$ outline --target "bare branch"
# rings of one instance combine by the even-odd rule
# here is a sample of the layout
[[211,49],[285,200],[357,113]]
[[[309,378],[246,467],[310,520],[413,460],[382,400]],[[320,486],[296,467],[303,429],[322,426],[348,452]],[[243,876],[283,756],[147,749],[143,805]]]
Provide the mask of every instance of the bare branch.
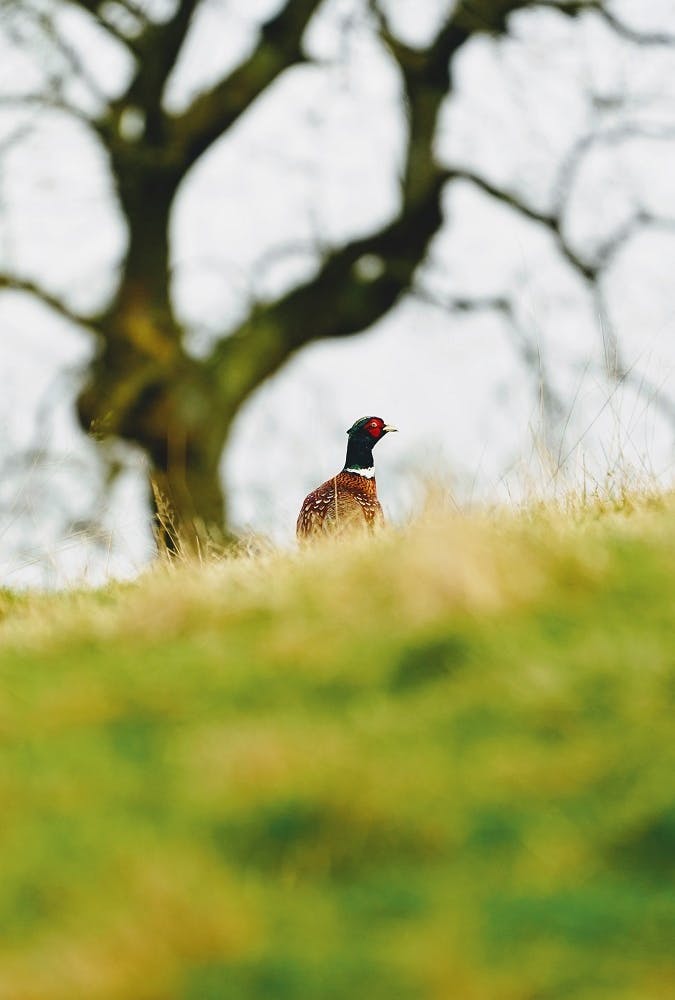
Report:
[[[465,179],[551,231],[564,256],[586,280],[593,281],[597,272],[574,252],[563,237],[560,220],[551,214],[540,212],[520,200],[516,195],[500,189],[468,171],[441,169],[434,160],[433,145],[438,110],[450,87],[450,59],[472,33],[451,14],[429,50],[412,50],[393,37],[376,3],[370,5],[377,18],[383,38],[400,67],[405,89],[409,120],[408,150],[402,185],[402,209],[398,218],[373,235],[350,243],[327,256],[317,276],[276,301],[258,308],[232,336],[215,347],[211,365],[219,372],[237,404],[245,397],[246,388],[270,375],[295,351],[313,339],[349,336],[366,328],[385,314],[411,285],[414,273],[442,221],[441,196],[446,182]],[[469,300],[455,300],[455,307],[473,308]],[[503,10],[519,8],[523,3],[504,3]],[[493,301],[486,305],[505,309],[505,303]],[[467,3],[460,7],[466,16]]]
[[442,219],[440,203],[443,183],[438,175],[425,199],[405,208],[401,216],[375,234],[352,242],[328,255],[319,272],[312,280],[294,289],[277,301],[259,308],[234,334],[216,346],[211,363],[238,404],[245,395],[250,384],[255,384],[275,372],[290,355],[310,341],[322,338],[340,338],[361,332],[386,314],[410,285],[413,275]]
[[515,193],[498,187],[473,171],[460,168],[450,168],[445,175],[448,181],[464,180],[472,184],[499,201],[507,205],[523,216],[544,226],[551,232],[560,251],[572,266],[588,281],[595,281],[598,271],[597,267],[581,258],[572,248],[563,236],[561,219],[555,214],[537,210],[520,199]]
[[177,61],[188,33],[192,18],[200,0],[179,0],[173,15],[169,20],[159,23],[147,22],[143,32],[133,41],[133,47],[138,59],[136,74],[131,84],[125,99],[139,100],[147,113],[159,111],[166,82]]
[[662,47],[675,45],[675,33],[656,31],[642,31],[624,23],[601,3],[597,3],[594,8],[614,30],[617,34],[638,45]]
[[[45,33],[55,45],[72,72],[73,76],[86,86],[95,99],[104,106],[108,103],[107,95],[101,90],[95,77],[91,74],[75,48],[67,42],[57,30],[47,15],[41,14],[39,18],[39,23]],[[53,85],[60,85],[62,81],[54,80]]]
[[507,315],[512,314],[512,307],[509,299],[503,296],[486,296],[478,297],[458,296],[446,297],[440,296],[418,283],[411,288],[410,293],[412,297],[447,313],[460,313],[465,314],[489,312],[501,313]]
[[426,52],[415,52],[387,36],[402,73],[408,107],[409,139],[402,185],[402,206],[398,218],[370,236],[349,242],[346,246],[327,255],[316,277],[276,301],[258,309],[239,330],[216,348],[211,363],[224,379],[237,404],[244,398],[248,387],[271,374],[297,349],[314,339],[348,336],[360,332],[385,315],[410,286],[413,276],[442,220],[441,197],[446,178],[435,162],[433,144],[438,111],[450,84],[449,64],[452,55],[468,36],[450,17],[433,45]]
[[605,271],[611,264],[614,258],[621,248],[639,231],[657,221],[652,215],[642,211],[638,211],[625,221],[612,236],[603,242],[595,252],[595,265],[598,272]]
[[599,0],[460,0],[455,10],[454,19],[457,25],[473,34],[481,33],[502,34],[506,32],[508,27],[507,21],[509,16],[519,10],[532,8],[549,7],[567,16],[574,17],[598,7]]
[[67,0],[72,6],[79,7],[86,11],[90,14],[95,15],[102,4],[102,0]]
[[18,110],[30,108],[35,111],[54,111],[61,112],[75,118],[89,126],[95,128],[96,124],[77,108],[53,96],[47,98],[42,94],[31,93],[22,95],[0,95],[0,108],[9,108]]
[[32,130],[31,124],[24,123],[19,125],[10,133],[0,140],[0,156],[8,152],[22,141]]
[[554,433],[565,413],[565,406],[560,395],[554,388],[543,359],[540,344],[523,329],[523,324],[518,319],[513,304],[509,298],[501,295],[473,297],[453,296],[449,298],[440,297],[425,289],[415,285],[412,290],[414,297],[450,314],[476,314],[490,312],[500,316],[505,325],[510,331],[515,348],[529,376],[536,378],[536,388],[541,407],[541,416],[544,434],[550,442]]
[[571,17],[577,17],[585,13],[597,13],[612,27],[617,34],[634,43],[647,46],[667,46],[675,44],[675,34],[667,31],[644,31],[626,24],[607,7],[605,0],[494,0],[490,4],[479,0],[460,0],[457,6],[454,18],[457,24],[467,28],[472,33],[483,32],[502,33],[507,29],[507,16],[518,10],[529,8],[547,8]]
[[92,317],[83,316],[71,308],[60,298],[36,283],[26,279],[22,279],[12,275],[0,272],[0,293],[4,290],[23,292],[34,297],[47,306],[63,318],[75,324],[82,326],[89,326],[92,321]]
[[252,103],[284,70],[302,61],[301,40],[310,18],[319,7],[321,0],[288,0],[279,13],[263,25],[258,45],[249,58],[212,89],[198,96],[186,111],[170,120],[170,129],[172,137],[182,150],[182,161],[184,171],[244,113]]
[[[615,32],[630,41],[640,45],[657,46],[667,46],[675,43],[675,34],[661,31],[642,31],[627,24],[615,15],[608,7],[605,0],[523,0],[517,7],[548,8],[573,17],[589,12],[598,14],[613,28]],[[467,0],[467,5],[472,6],[472,0]]]
[[675,137],[675,123],[666,122],[662,124],[652,123],[628,122],[605,130],[588,132],[580,137],[572,146],[561,163],[556,183],[555,212],[556,216],[562,216],[572,191],[581,163],[590,150],[601,145],[617,145],[635,139],[643,138],[659,141],[672,141]]
[[[133,52],[135,52],[135,38],[122,31],[113,23],[112,19],[101,14],[101,8],[105,6],[102,0],[67,0],[71,5],[79,7],[86,11],[100,27],[114,36],[116,40]],[[116,5],[123,9],[135,24],[147,24],[146,14],[137,6],[125,0],[115,0]]]

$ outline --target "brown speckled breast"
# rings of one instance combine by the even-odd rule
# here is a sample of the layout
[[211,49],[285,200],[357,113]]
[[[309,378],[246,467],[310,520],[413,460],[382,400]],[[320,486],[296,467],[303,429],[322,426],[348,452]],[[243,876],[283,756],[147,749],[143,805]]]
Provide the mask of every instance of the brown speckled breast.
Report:
[[297,537],[301,539],[328,534],[340,534],[345,531],[357,529],[373,529],[383,523],[383,513],[378,498],[375,478],[369,478],[348,472],[342,471],[310,493],[304,500],[298,517],[296,529]]

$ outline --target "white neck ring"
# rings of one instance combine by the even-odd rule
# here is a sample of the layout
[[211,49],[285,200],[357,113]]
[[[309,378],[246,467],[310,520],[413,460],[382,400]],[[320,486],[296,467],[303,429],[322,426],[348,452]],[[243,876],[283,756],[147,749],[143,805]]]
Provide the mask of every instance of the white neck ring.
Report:
[[361,476],[365,478],[372,479],[375,477],[375,472],[374,467],[367,468],[363,469],[357,468],[352,468],[346,467],[344,471],[353,474]]

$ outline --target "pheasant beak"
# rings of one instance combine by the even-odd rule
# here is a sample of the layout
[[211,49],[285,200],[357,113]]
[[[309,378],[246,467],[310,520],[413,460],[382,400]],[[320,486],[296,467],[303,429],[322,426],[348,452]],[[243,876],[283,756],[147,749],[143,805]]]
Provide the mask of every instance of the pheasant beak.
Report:
[[397,432],[398,430],[397,428],[392,425],[384,425],[382,429],[383,434],[384,433],[393,432]]

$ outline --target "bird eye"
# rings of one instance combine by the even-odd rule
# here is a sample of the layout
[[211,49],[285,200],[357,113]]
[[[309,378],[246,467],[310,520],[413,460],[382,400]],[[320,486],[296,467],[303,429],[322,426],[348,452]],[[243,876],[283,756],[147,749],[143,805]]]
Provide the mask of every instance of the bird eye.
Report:
[[376,421],[372,421],[370,426],[373,428],[377,427],[377,423]]

